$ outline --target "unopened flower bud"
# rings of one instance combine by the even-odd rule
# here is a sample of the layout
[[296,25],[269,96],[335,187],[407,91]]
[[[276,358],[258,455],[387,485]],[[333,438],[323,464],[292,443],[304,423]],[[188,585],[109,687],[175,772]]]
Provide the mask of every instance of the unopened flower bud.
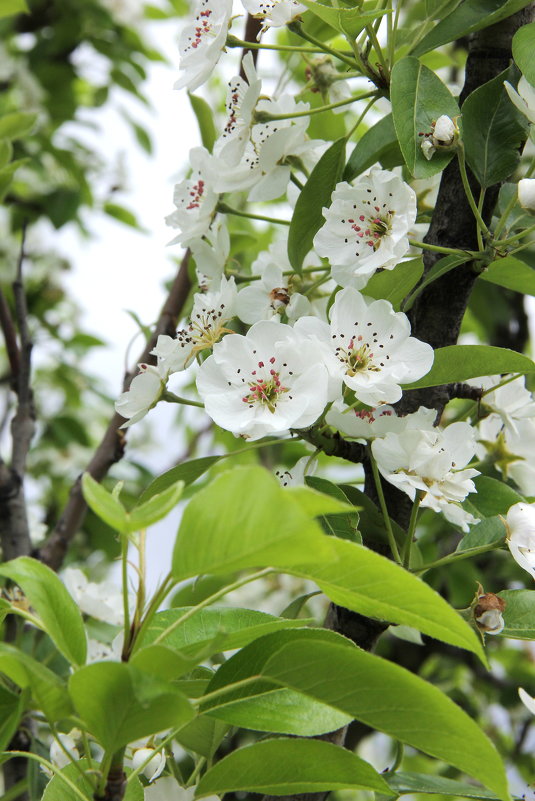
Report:
[[535,179],[523,178],[518,183],[518,199],[521,206],[525,209],[531,211],[535,211]]
[[502,613],[505,609],[506,603],[502,598],[492,593],[484,593],[480,584],[478,590],[473,608],[474,618],[477,626],[479,630],[487,634],[495,635],[501,633],[505,625]]
[[132,759],[132,765],[135,770],[153,755],[140,772],[150,781],[155,780],[162,772],[166,763],[166,755],[162,750],[157,751],[153,748],[147,747],[135,749]]
[[421,147],[423,154],[427,160],[431,160],[432,156],[437,151],[435,147],[430,139],[424,139],[421,144]]
[[433,134],[433,139],[439,144],[447,147],[452,145],[458,132],[458,129],[454,121],[448,115],[441,115],[435,123]]

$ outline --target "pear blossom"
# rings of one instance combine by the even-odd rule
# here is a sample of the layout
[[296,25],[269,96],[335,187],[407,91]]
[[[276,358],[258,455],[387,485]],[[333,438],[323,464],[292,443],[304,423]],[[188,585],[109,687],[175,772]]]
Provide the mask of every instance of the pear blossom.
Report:
[[167,377],[162,375],[157,366],[142,363],[138,365],[140,372],[133,379],[128,390],[120,395],[115,404],[115,408],[118,414],[127,419],[120,428],[126,428],[142,419],[156,404],[164,391]]
[[214,217],[218,196],[206,172],[206,165],[210,155],[204,147],[197,147],[190,150],[189,159],[193,171],[191,177],[176,184],[174,190],[173,201],[177,209],[165,217],[166,224],[173,228],[179,229],[180,233],[168,244],[179,243],[186,246],[193,240],[203,237],[209,230]]
[[[221,193],[249,189],[248,196],[249,201],[271,200],[280,197],[286,190],[290,175],[290,166],[284,162],[290,156],[305,158],[318,144],[307,139],[306,134],[309,120],[306,115],[302,117],[257,123],[252,126],[242,157],[238,163],[230,163],[225,157],[225,136],[220,137],[214,145],[214,154],[205,164],[215,192]],[[276,115],[284,115],[308,111],[310,107],[308,103],[296,102],[293,96],[285,94],[276,100],[262,98],[257,104],[256,111]]]
[[261,253],[252,265],[252,274],[260,274],[260,280],[252,282],[238,293],[236,305],[237,316],[245,323],[252,324],[262,319],[277,319],[283,312],[290,322],[300,317],[311,312],[310,302],[304,295],[293,291],[291,284],[283,274],[283,268],[291,270],[287,256],[287,241],[277,241],[271,245],[267,252]]
[[224,334],[233,332],[225,327],[226,323],[235,315],[237,292],[234,277],[227,279],[223,275],[219,288],[205,293],[195,293],[194,302],[189,325],[177,332],[176,339],[166,335],[160,335],[157,340],[157,344],[150,354],[156,355],[160,372],[168,376],[172,373],[185,369],[198,352],[212,347]]
[[525,76],[521,76],[516,91],[508,81],[503,83],[511,101],[522,114],[527,117],[530,123],[535,123],[535,89],[528,81]]
[[348,287],[339,292],[331,309],[330,327],[316,318],[302,317],[295,324],[296,330],[317,338],[323,345],[321,355],[330,373],[341,378],[346,386],[354,391],[356,399],[372,407],[384,403],[393,403],[401,399],[402,391],[400,385],[417,380],[428,372],[432,366],[434,355],[430,345],[410,336],[410,324],[406,315],[401,312],[394,312],[391,304],[385,300],[370,301],[355,289]]
[[212,223],[210,229],[203,238],[194,239],[188,244],[195,261],[196,277],[201,291],[205,291],[220,285],[225,266],[228,260],[230,251],[230,239],[228,229],[222,218],[216,217]]
[[397,416],[395,409],[391,405],[385,404],[373,409],[357,409],[347,406],[342,402],[336,401],[328,411],[325,419],[327,423],[341,432],[345,437],[362,440],[369,440],[384,436],[390,432],[400,432],[408,429],[425,430],[433,430],[436,417],[436,410],[420,407],[417,412],[404,416]]
[[331,207],[322,209],[326,222],[314,237],[314,248],[319,255],[329,259],[333,268],[333,277],[343,286],[350,285],[358,289],[364,287],[370,277],[378,268],[391,269],[398,264],[409,248],[407,233],[416,220],[416,196],[413,190],[396,175],[388,171],[375,168],[360,177],[354,185],[344,182],[337,184],[333,193]]
[[226,106],[228,115],[227,120],[223,133],[219,139],[216,148],[216,154],[230,165],[235,165],[240,162],[250,137],[253,124],[253,114],[260,95],[262,83],[258,78],[254,64],[252,53],[248,50],[242,62],[246,80],[239,76],[235,76],[229,81],[227,95]]
[[526,707],[531,713],[535,715],[535,697],[530,696],[522,687],[518,689],[519,696],[521,700]]
[[502,384],[509,376],[496,375],[469,380],[470,385],[481,387],[485,392],[481,401],[483,405],[499,415],[505,424],[515,431],[515,421],[535,417],[535,402],[531,393],[525,388],[525,376],[519,376],[507,383]]
[[[80,760],[80,754],[76,744],[77,739],[81,736],[79,729],[73,729],[68,733],[58,733],[56,737],[52,742],[50,746],[50,761],[56,768],[60,770],[64,768],[72,762]],[[41,769],[50,779],[55,774],[46,766],[41,764]]]
[[285,25],[307,10],[306,6],[296,0],[242,0],[243,5],[247,12],[253,16],[261,19],[264,23],[263,31],[270,27],[276,27]]
[[492,413],[478,423],[478,435],[479,445],[477,451],[478,458],[485,458],[488,451],[491,455],[493,462],[498,470],[514,481],[523,493],[531,496],[535,482],[535,418],[512,419],[505,424],[498,414]]
[[[66,568],[63,572],[62,578],[69,592],[83,613],[95,618],[113,625],[123,625],[123,594],[121,590],[110,582],[90,582],[80,569],[72,568]],[[135,605],[135,597],[129,593],[128,599],[130,609],[133,613]]]
[[279,481],[282,487],[300,486],[305,484],[305,475],[314,475],[318,464],[316,459],[311,454],[300,458],[291,469],[278,468],[275,472],[275,475]]
[[512,556],[518,564],[535,578],[535,504],[529,504],[521,502],[513,505],[509,508],[506,519],[507,543]]
[[151,782],[158,778],[165,768],[166,762],[166,755],[163,749],[158,751],[153,747],[146,746],[135,749],[132,756],[132,766],[135,771],[138,768],[149,759],[140,772]]
[[330,399],[327,369],[317,359],[317,346],[313,340],[301,336],[290,326],[272,321],[259,321],[250,328],[246,336],[236,335],[226,337],[214,346],[213,353],[201,366],[197,378],[197,387],[209,416],[221,427],[251,440],[270,435],[282,435],[292,428],[305,428],[315,423]]
[[473,429],[468,423],[460,422],[449,425],[446,429],[420,430],[408,428],[398,433],[389,432],[382,438],[375,439],[371,446],[379,471],[386,480],[415,500],[417,491],[421,493],[421,505],[443,514],[448,521],[468,532],[468,526],[478,521],[472,515],[462,509],[460,504],[475,487],[472,480],[479,472],[466,466],[473,457],[475,449],[475,437]]
[[535,179],[529,178],[525,178],[518,181],[518,200],[522,208],[531,211],[535,211]]
[[177,89],[187,87],[188,91],[193,91],[200,86],[210,77],[225,45],[233,6],[232,0],[197,0],[193,19],[186,25],[182,31],[179,42],[180,63],[179,67],[184,73],[173,87]]

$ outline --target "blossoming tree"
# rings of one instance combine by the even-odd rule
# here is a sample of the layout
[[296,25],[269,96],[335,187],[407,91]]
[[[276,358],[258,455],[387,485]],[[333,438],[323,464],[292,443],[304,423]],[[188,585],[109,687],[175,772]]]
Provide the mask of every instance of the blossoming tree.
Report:
[[[171,245],[185,249],[179,271],[135,371],[127,377],[107,432],[48,538],[31,554],[18,520],[7,510],[1,575],[6,581],[0,608],[7,621],[0,657],[3,759],[37,761],[43,769],[30,797],[100,799],[242,798],[245,793],[322,799],[343,789],[354,799],[436,793],[444,798],[504,799],[527,790],[535,763],[523,749],[534,709],[535,569],[535,402],[530,391],[535,365],[528,355],[522,295],[533,295],[534,165],[530,126],[535,120],[534,5],[526,0],[451,3],[314,0],[194,0],[180,34],[177,89],[189,92],[203,142],[191,150],[186,177],[176,185],[168,225],[175,230]],[[100,482],[123,455],[126,436],[156,417],[162,403],[178,404],[177,432],[190,405],[211,438],[203,453],[194,451],[126,501],[121,481],[108,489]],[[97,581],[72,565],[57,575],[88,506],[119,541],[123,586]],[[149,529],[181,503],[183,510],[169,570],[153,594],[146,592],[146,557],[159,548]],[[228,82],[224,107],[209,84],[228,60]],[[263,609],[245,608],[239,597],[253,583]],[[368,749],[382,738],[382,773]],[[24,726],[33,735],[26,749],[13,745]],[[508,737],[495,724],[506,708],[510,712]],[[6,781],[9,799],[29,791]],[[24,384],[19,383],[17,414],[23,414]],[[135,580],[129,579],[128,562],[135,558]]]

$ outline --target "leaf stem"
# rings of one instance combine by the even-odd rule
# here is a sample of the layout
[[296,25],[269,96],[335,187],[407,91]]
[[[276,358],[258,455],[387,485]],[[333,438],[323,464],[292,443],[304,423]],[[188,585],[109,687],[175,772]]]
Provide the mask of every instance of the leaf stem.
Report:
[[503,541],[497,542],[461,551],[456,551],[453,553],[422,566],[412,569],[411,572],[416,573],[422,573],[427,571],[430,569],[443,566],[451,563],[475,556],[501,548]]
[[534,231],[535,231],[535,224],[526,229],[506,239],[493,241],[493,247],[499,248],[506,245],[512,244],[525,237]]
[[466,163],[464,149],[462,143],[460,143],[457,151],[459,168],[462,182],[466,197],[476,221],[478,228],[478,234],[482,232],[484,236],[488,237],[490,234],[485,222],[484,222],[474,198],[470,185],[466,169]]
[[183,398],[178,396],[174,393],[166,389],[161,396],[161,400],[167,401],[167,402],[180,404],[185,405],[193,406],[204,409],[204,404],[200,402],[188,399]]
[[222,202],[217,203],[217,211],[224,213],[251,219],[263,221],[271,223],[289,226],[291,221],[244,212],[233,208]]
[[518,199],[518,192],[516,188],[515,191],[505,209],[501,215],[496,225],[494,232],[494,240],[496,241],[506,224],[507,220],[509,216],[516,204]]
[[269,50],[283,52],[310,53],[310,54],[321,53],[325,53],[324,48],[303,46],[281,45],[272,45],[256,42],[252,42],[241,40],[233,35],[229,34],[226,41],[226,46],[232,48],[240,48],[252,50]]
[[210,701],[228,693],[228,692],[238,688],[245,687],[256,682],[264,678],[260,675],[254,675],[217,689],[198,698],[191,701],[192,705],[198,707],[206,701]]
[[320,48],[321,51],[332,55],[347,64],[354,70],[356,63],[354,59],[346,56],[345,54],[332,48],[304,31],[300,23],[294,21],[287,26],[289,30],[301,37],[303,39]]
[[366,99],[373,96],[377,96],[376,90],[371,90],[339,101],[303,111],[296,112],[285,114],[272,114],[263,111],[254,113],[255,122],[261,123],[298,118],[309,116],[347,105],[360,100]]
[[412,544],[416,527],[420,503],[422,499],[422,492],[417,492],[413,505],[406,537],[403,549],[403,553],[402,555],[404,567],[408,568],[410,564],[411,552]]
[[430,244],[411,239],[410,238],[409,244],[414,247],[428,250],[434,252],[463,256],[467,254],[471,257],[479,256],[478,252],[445,247]]
[[376,488],[388,538],[389,543],[393,558],[397,563],[402,564],[402,560],[399,552],[388,511],[382,485],[376,462],[370,447],[369,450],[369,456]]
[[275,571],[270,566],[254,574],[249,575],[236,581],[231,584],[224,587],[184,613],[181,617],[176,620],[153,641],[153,644],[159,644],[177,628],[199,611],[208,606],[220,598],[232,591],[246,584],[268,575]]

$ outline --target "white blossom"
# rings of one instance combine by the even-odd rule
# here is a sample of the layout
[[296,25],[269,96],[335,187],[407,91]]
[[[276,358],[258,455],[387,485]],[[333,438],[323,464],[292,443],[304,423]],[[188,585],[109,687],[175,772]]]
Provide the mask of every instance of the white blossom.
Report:
[[507,424],[503,424],[503,418],[496,413],[492,413],[478,423],[478,439],[481,444],[477,452],[478,458],[484,458],[488,450],[491,454],[493,461],[497,469],[507,477],[513,479],[522,492],[532,496],[535,483],[535,418],[513,419]]
[[166,755],[163,749],[156,751],[154,747],[145,746],[134,750],[132,757],[132,766],[134,770],[141,766],[145,761],[151,757],[147,764],[142,768],[141,773],[151,782],[158,778],[165,768],[166,762]]
[[263,319],[276,319],[284,313],[290,322],[295,320],[301,316],[312,313],[310,303],[305,296],[293,290],[291,283],[283,274],[283,269],[291,270],[287,255],[287,240],[273,242],[268,250],[260,254],[253,264],[251,269],[253,274],[259,274],[261,278],[238,292],[236,305],[237,315],[244,323],[251,324]]
[[[471,385],[481,387],[485,392],[482,398],[482,404],[499,415],[505,424],[512,430],[516,430],[516,421],[527,418],[535,418],[535,403],[531,393],[525,388],[525,376],[520,376],[502,386],[499,386],[508,376],[495,375],[468,381]],[[497,386],[496,390],[491,388]]]
[[513,505],[509,508],[506,519],[507,537],[507,544],[512,556],[518,564],[535,578],[535,504],[529,504],[521,502]]
[[175,84],[176,89],[187,87],[188,91],[193,91],[204,83],[210,76],[219,59],[222,50],[225,45],[233,6],[232,0],[197,0],[193,18],[183,29],[179,40],[180,70],[185,72]]
[[189,159],[193,171],[191,177],[182,181],[175,185],[173,199],[176,209],[164,219],[166,224],[173,228],[179,229],[180,232],[169,244],[179,243],[185,246],[193,240],[200,238],[207,234],[210,228],[215,212],[218,196],[206,172],[206,168],[211,156],[204,147],[197,147],[190,150]]
[[457,422],[444,429],[423,430],[407,429],[398,433],[391,432],[372,442],[372,452],[383,477],[414,500],[417,492],[422,493],[421,506],[430,508],[444,515],[448,521],[467,531],[469,525],[477,521],[459,505],[475,487],[471,479],[480,473],[476,470],[465,467],[474,455],[475,447],[474,431],[468,423]]
[[531,211],[535,211],[535,179],[531,178],[525,178],[518,181],[518,200],[522,208]]
[[196,276],[200,289],[204,291],[219,286],[224,273],[224,269],[229,257],[230,249],[230,239],[228,229],[223,218],[217,217],[212,223],[210,229],[203,238],[195,239],[188,244],[195,261]]
[[251,327],[246,336],[236,335],[226,337],[214,346],[213,353],[201,366],[197,378],[197,387],[208,414],[221,427],[252,440],[265,436],[285,434],[291,428],[305,428],[315,423],[329,399],[327,370],[317,359],[317,348],[313,341],[299,335],[289,326],[272,321],[260,321]]
[[[79,729],[73,729],[68,733],[58,733],[57,737],[51,742],[49,755],[50,761],[56,768],[60,770],[64,768],[72,762],[80,759],[80,754],[76,744],[77,739],[81,736]],[[48,767],[42,764],[41,769],[50,779],[55,774]]]
[[285,25],[307,10],[306,6],[296,0],[242,0],[244,8],[253,16],[259,18],[264,22],[263,31],[270,27],[276,27]]
[[[360,177],[354,186],[346,182],[338,183],[333,193],[331,207],[322,209],[326,222],[314,237],[314,248],[319,255],[329,259],[333,268],[333,277],[340,283],[360,289],[366,284],[370,276],[379,268],[391,269],[397,265],[410,246],[406,235],[416,219],[416,196],[413,190],[392,172],[374,168],[368,173]],[[335,271],[339,267],[347,269]]]
[[535,716],[535,697],[530,696],[522,687],[518,689],[519,696],[521,700],[528,710]]
[[243,64],[246,80],[239,76],[235,76],[229,81],[226,101],[227,119],[223,133],[216,144],[214,152],[228,164],[234,166],[240,162],[250,137],[253,124],[253,114],[260,95],[262,83],[257,76],[251,51],[248,51],[243,60]]
[[[306,157],[317,144],[307,139],[306,132],[309,122],[308,116],[295,118],[253,124],[241,158],[238,164],[229,163],[224,156],[225,139],[221,137],[214,146],[214,155],[207,163],[214,191],[221,193],[242,190],[249,190],[247,198],[251,201],[264,201],[276,199],[285,192],[290,178],[290,165],[283,163],[289,156]],[[309,103],[296,102],[292,96],[284,94],[278,100],[262,99],[257,104],[256,111],[284,115],[309,111]]]
[[309,454],[299,459],[291,469],[286,469],[282,467],[276,469],[275,474],[282,487],[288,487],[305,485],[305,475],[314,475],[318,464],[316,459]]
[[341,378],[347,387],[354,391],[357,400],[372,406],[384,403],[393,403],[400,399],[402,392],[400,385],[417,380],[429,371],[433,362],[433,350],[430,345],[410,336],[410,324],[406,315],[401,312],[394,312],[391,304],[385,300],[370,301],[353,288],[347,287],[339,292],[332,307],[330,327],[315,318],[307,317],[300,318],[295,325],[296,330],[316,338],[325,345],[321,351],[330,373]]
[[426,159],[430,160],[437,149],[451,148],[454,144],[458,136],[459,132],[456,122],[446,115],[441,115],[432,125],[432,131],[428,133],[423,134],[424,137],[421,143],[421,148]]
[[522,114],[527,117],[530,123],[535,123],[535,89],[527,80],[523,75],[518,82],[517,90],[516,91],[508,81],[503,83],[511,101]]
[[390,432],[400,432],[408,429],[433,430],[436,417],[436,410],[420,407],[417,412],[404,416],[397,416],[396,412],[392,406],[386,404],[373,409],[357,409],[350,407],[338,401],[333,404],[326,415],[326,422],[338,430],[346,437],[362,440],[369,440],[384,436]]
[[165,389],[166,377],[163,377],[157,367],[142,363],[138,365],[140,372],[133,379],[128,390],[120,395],[115,404],[115,409],[122,417],[127,418],[127,422],[123,423],[121,428],[126,428],[142,419],[157,403]]
[[178,330],[175,338],[165,335],[160,335],[157,340],[157,344],[150,353],[157,356],[159,371],[167,376],[175,372],[185,369],[198,352],[212,347],[226,333],[234,333],[226,327],[226,323],[235,315],[235,310],[237,294],[234,277],[227,279],[223,276],[219,288],[205,293],[195,293],[194,302],[189,324],[185,328]]
[[[82,612],[95,618],[113,625],[123,625],[123,593],[119,588],[107,581],[101,582],[90,582],[81,570],[74,568],[66,568],[63,572],[62,577],[67,589]],[[130,611],[134,611],[135,603],[135,597],[129,594],[128,599]]]

